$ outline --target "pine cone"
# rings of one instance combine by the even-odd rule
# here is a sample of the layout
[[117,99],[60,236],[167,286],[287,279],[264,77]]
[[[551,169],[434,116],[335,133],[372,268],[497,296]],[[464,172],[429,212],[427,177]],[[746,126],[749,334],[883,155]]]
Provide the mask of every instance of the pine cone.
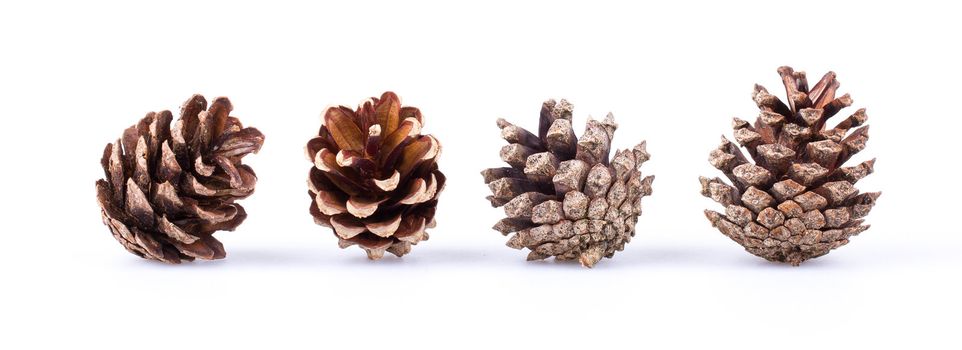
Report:
[[381,258],[386,250],[399,257],[410,252],[411,246],[429,238],[424,229],[435,227],[434,217],[439,195],[445,183],[445,176],[438,170],[437,159],[441,150],[441,144],[432,135],[421,135],[422,117],[419,109],[412,107],[402,107],[398,96],[392,92],[385,92],[380,99],[372,98],[362,104],[354,112],[347,106],[330,107],[323,114],[324,119],[318,135],[307,143],[306,155],[314,164],[309,173],[309,194],[313,200],[310,210],[317,224],[333,228],[342,249],[356,244],[366,251],[368,258],[375,260]]
[[617,151],[609,164],[610,145],[616,125],[610,112],[604,121],[588,120],[585,133],[579,140],[574,133],[571,122],[573,106],[565,100],[548,100],[542,105],[538,136],[500,118],[497,122],[502,131],[502,136],[509,144],[501,149],[501,157],[510,167],[485,169],[481,174],[494,195],[487,197],[494,207],[503,206],[507,217],[499,221],[493,228],[505,235],[518,232],[508,240],[507,246],[517,249],[529,248],[528,260],[539,260],[553,256],[559,260],[579,260],[582,265],[590,268],[603,257],[611,258],[616,251],[620,251],[635,233],[634,227],[641,212],[641,198],[650,194],[653,176],[642,178],[638,167],[650,158],[643,141],[631,150]]
[[853,102],[848,93],[836,99],[835,94],[839,84],[833,71],[828,73],[810,90],[804,72],[795,72],[789,67],[780,67],[779,71],[787,92],[788,106],[760,85],[754,87],[753,98],[761,111],[754,125],[735,117],[733,124],[735,140],[748,151],[753,161],[746,160],[739,147],[723,137],[720,146],[710,154],[709,162],[724,173],[734,185],[730,185],[718,178],[701,178],[702,194],[725,206],[725,214],[709,210],[704,211],[707,217],[722,233],[743,246],[748,252],[772,261],[786,262],[796,266],[805,260],[825,255],[831,250],[848,243],[849,238],[870,228],[862,222],[880,196],[880,192],[860,193],[853,184],[873,172],[874,159],[849,167],[843,167],[844,163],[866,146],[868,136],[867,115],[861,108],[832,128],[826,128],[826,121]]
[[257,178],[250,166],[240,164],[244,155],[258,152],[265,138],[257,129],[243,127],[238,119],[229,115],[233,107],[227,98],[221,97],[214,100],[209,110],[203,95],[193,95],[182,107],[180,117],[171,129],[172,114],[169,110],[148,113],[139,123],[125,130],[120,140],[106,146],[101,162],[106,178],[97,181],[96,186],[104,223],[109,227],[113,235],[128,251],[143,258],[172,263],[191,261],[196,258],[208,260],[224,258],[226,254],[222,244],[211,235],[218,230],[233,231],[247,216],[244,208],[233,201],[252,195]]

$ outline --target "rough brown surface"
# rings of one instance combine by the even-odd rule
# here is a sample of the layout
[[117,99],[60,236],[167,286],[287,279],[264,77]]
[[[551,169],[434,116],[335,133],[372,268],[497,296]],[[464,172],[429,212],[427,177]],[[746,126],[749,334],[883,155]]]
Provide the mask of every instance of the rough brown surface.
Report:
[[721,145],[709,154],[709,162],[725,174],[729,182],[716,178],[701,177],[702,194],[725,206],[725,214],[706,209],[705,214],[714,226],[751,253],[769,260],[797,265],[806,260],[827,254],[831,250],[849,243],[849,238],[870,228],[862,222],[881,192],[860,193],[853,185],[873,171],[874,159],[852,166],[844,166],[845,162],[865,147],[868,137],[867,114],[861,108],[829,129],[826,121],[853,103],[849,95],[835,96],[839,83],[831,71],[810,89],[804,72],[797,72],[787,66],[777,70],[782,78],[788,97],[787,105],[758,84],[754,88],[753,98],[761,112],[753,124],[737,118],[733,122],[735,140],[749,153],[747,158],[738,146],[723,137]]
[[590,268],[603,257],[611,257],[628,243],[635,232],[634,226],[641,211],[641,198],[650,194],[653,176],[643,177],[638,169],[649,157],[643,141],[633,149],[619,151],[609,160],[611,141],[617,126],[610,113],[603,121],[589,119],[582,138],[577,138],[571,124],[572,105],[566,101],[549,100],[542,105],[539,134],[535,135],[502,119],[497,124],[502,130],[502,136],[509,144],[501,149],[501,158],[511,167],[486,169],[481,173],[493,194],[487,198],[494,207],[503,207],[507,217],[496,224],[493,228],[507,235],[514,233],[506,245],[515,249],[529,248],[528,260],[544,259],[552,256],[560,260],[579,260],[582,265]]
[[222,244],[211,235],[218,230],[233,231],[247,216],[244,208],[235,202],[253,193],[257,178],[252,169],[241,163],[243,157],[260,149],[265,137],[256,129],[243,127],[238,119],[229,115],[232,109],[230,101],[223,97],[215,99],[209,107],[203,96],[194,94],[182,107],[179,119],[172,125],[171,111],[152,112],[125,131],[120,139],[106,146],[101,162],[105,172],[105,179],[97,181],[96,186],[104,223],[109,227],[115,239],[132,253],[144,258],[170,263],[200,259],[208,260],[225,258],[226,254]]
[[[434,216],[439,196],[445,184],[445,177],[439,170],[436,162],[442,147],[433,136],[420,134],[423,121],[419,108],[402,107],[400,100],[393,92],[386,92],[379,98],[372,98],[352,110],[347,106],[330,107],[324,113],[324,121],[317,136],[310,140],[306,147],[306,155],[314,164],[309,173],[309,194],[312,199],[310,210],[317,224],[333,228],[342,248],[357,245],[366,251],[368,258],[375,260],[389,252],[399,257],[410,252],[412,246],[429,238],[425,228],[435,227]],[[502,150],[503,156],[524,161],[519,155],[528,152],[522,147]],[[519,191],[525,184],[504,183],[500,189],[506,192]]]

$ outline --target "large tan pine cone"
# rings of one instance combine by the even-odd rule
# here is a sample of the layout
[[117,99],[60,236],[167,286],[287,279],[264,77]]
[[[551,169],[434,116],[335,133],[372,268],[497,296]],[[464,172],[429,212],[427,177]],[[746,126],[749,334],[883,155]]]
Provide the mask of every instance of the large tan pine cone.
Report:
[[208,260],[224,258],[226,254],[222,244],[211,235],[218,230],[233,231],[247,216],[244,208],[235,202],[253,193],[257,178],[250,167],[241,163],[243,157],[260,149],[265,137],[256,129],[243,127],[238,119],[229,115],[233,107],[226,97],[215,98],[209,109],[203,96],[194,94],[182,107],[180,117],[171,129],[172,115],[170,111],[150,112],[137,124],[127,129],[119,140],[106,146],[101,162],[106,178],[97,181],[96,186],[104,223],[109,227],[114,237],[130,252],[144,258],[170,263],[200,259]]
[[610,144],[617,126],[610,113],[602,122],[589,118],[584,135],[579,139],[574,133],[571,122],[573,106],[565,100],[548,100],[542,106],[538,136],[499,118],[498,122],[502,136],[509,144],[501,148],[501,157],[510,167],[485,169],[481,174],[493,194],[487,198],[495,208],[503,206],[506,216],[493,227],[505,235],[516,234],[508,240],[507,246],[517,249],[529,248],[528,260],[539,260],[554,256],[558,260],[579,260],[582,265],[590,268],[603,257],[610,258],[630,241],[635,232],[635,225],[641,212],[641,199],[651,193],[651,186],[654,176],[642,177],[639,167],[650,158],[643,141],[632,149],[617,151],[609,163]]
[[[709,162],[727,176],[731,185],[719,178],[701,178],[702,194],[725,206],[724,213],[706,210],[706,216],[722,233],[743,246],[748,252],[769,260],[797,265],[806,260],[824,255],[832,250],[848,243],[850,238],[870,228],[864,221],[881,192],[860,193],[853,184],[873,172],[874,159],[852,166],[842,166],[855,154],[865,148],[869,136],[865,109],[859,109],[833,127],[827,128],[827,120],[853,103],[849,94],[834,97],[839,86],[835,73],[829,72],[814,86],[809,88],[805,73],[793,71],[791,67],[780,67],[779,71],[788,96],[788,105],[757,84],[752,97],[761,111],[753,124],[735,117],[733,124],[736,145],[723,136],[721,145],[710,154]],[[746,149],[752,161],[744,156],[738,144]]]
[[445,176],[438,170],[437,159],[441,151],[441,144],[432,135],[421,135],[423,120],[419,109],[412,107],[402,107],[399,97],[392,92],[386,92],[379,98],[371,98],[353,110],[345,106],[330,107],[323,114],[323,123],[317,136],[310,140],[306,147],[306,155],[314,164],[310,171],[308,182],[312,202],[310,211],[317,224],[333,228],[342,249],[356,244],[366,251],[368,258],[375,260],[389,252],[399,257],[410,252],[411,246],[429,238],[425,228],[435,227],[434,217],[439,195],[445,185]]

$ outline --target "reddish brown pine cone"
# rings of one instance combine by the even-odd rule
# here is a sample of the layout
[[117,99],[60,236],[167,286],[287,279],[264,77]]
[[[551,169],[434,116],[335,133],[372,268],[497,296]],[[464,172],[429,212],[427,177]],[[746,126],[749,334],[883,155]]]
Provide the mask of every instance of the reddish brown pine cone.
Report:
[[202,259],[208,260],[224,258],[226,254],[222,244],[211,235],[218,230],[233,231],[247,216],[243,207],[233,202],[253,194],[257,178],[250,167],[241,163],[243,157],[260,149],[265,137],[256,129],[243,127],[238,119],[229,115],[233,107],[226,97],[215,98],[209,109],[203,96],[194,94],[182,107],[180,117],[171,129],[172,114],[169,110],[148,113],[139,123],[125,130],[121,139],[106,146],[101,162],[105,172],[105,179],[97,181],[96,186],[104,222],[118,241],[130,252],[143,258],[172,263]]
[[[710,154],[709,162],[723,172],[732,184],[717,178],[701,178],[702,194],[725,206],[724,214],[706,209],[706,216],[722,233],[743,246],[748,252],[769,260],[797,265],[806,260],[821,256],[849,242],[849,238],[868,229],[864,221],[881,192],[859,193],[854,183],[873,172],[874,159],[852,166],[842,166],[855,154],[865,148],[868,136],[867,116],[864,109],[859,109],[833,127],[827,128],[827,120],[853,103],[849,95],[835,96],[839,85],[835,73],[829,72],[810,89],[805,74],[786,66],[778,68],[788,96],[788,105],[757,84],[752,97],[761,111],[753,124],[735,117],[733,125],[737,145],[722,137],[721,145]],[[744,156],[738,144],[746,149],[752,161]]]
[[434,217],[439,195],[445,183],[445,176],[438,170],[437,159],[441,151],[441,144],[432,135],[421,135],[423,120],[419,109],[412,107],[402,107],[398,96],[391,92],[385,92],[380,99],[372,98],[352,110],[347,106],[330,107],[323,114],[323,123],[317,136],[310,140],[306,147],[306,155],[314,164],[309,173],[309,194],[313,201],[310,210],[317,224],[333,228],[342,249],[356,244],[366,251],[368,258],[375,260],[381,258],[386,251],[399,257],[410,252],[411,246],[429,238],[424,229],[435,227]]
[[507,217],[499,221],[493,228],[506,235],[516,232],[508,241],[507,246],[517,249],[529,248],[528,260],[539,260],[554,257],[559,260],[578,260],[583,266],[591,267],[603,257],[612,258],[616,251],[621,251],[635,234],[635,225],[641,212],[641,198],[650,195],[654,176],[641,177],[640,166],[650,158],[644,140],[633,148],[617,151],[609,162],[610,145],[617,126],[610,112],[602,122],[589,118],[584,134],[579,139],[573,130],[571,121],[573,106],[566,101],[547,100],[541,108],[539,131],[537,135],[501,119],[497,123],[501,130],[501,135],[509,144],[501,148],[501,157],[510,167],[486,169],[481,173],[492,194],[488,199],[494,207],[503,207]]

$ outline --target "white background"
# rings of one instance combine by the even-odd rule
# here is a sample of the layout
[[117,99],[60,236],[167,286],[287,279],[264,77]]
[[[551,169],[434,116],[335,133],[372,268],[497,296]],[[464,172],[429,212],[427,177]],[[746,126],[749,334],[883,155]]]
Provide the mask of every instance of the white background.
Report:
[[[0,4],[0,87],[2,216],[0,220],[0,348],[343,348],[682,348],[686,347],[793,348],[958,348],[962,290],[957,167],[959,114],[959,9],[915,0],[897,6],[863,2],[677,2],[648,5],[620,3],[348,3],[306,6],[277,2],[254,5],[162,1],[150,3],[33,2]],[[868,220],[874,227],[840,249],[796,268],[770,263],[748,254],[708,225],[701,211],[718,205],[699,195],[698,175],[719,176],[706,160],[721,134],[730,135],[730,117],[754,118],[758,112],[749,95],[756,81],[783,96],[776,67],[790,64],[815,79],[833,69],[857,107],[868,107],[872,139],[857,160],[879,157],[875,174],[859,183],[860,190],[885,192]],[[94,190],[102,147],[150,110],[176,109],[193,93],[230,97],[241,120],[267,134],[263,151],[246,159],[261,178],[255,195],[243,202],[251,217],[236,231],[216,234],[227,247],[228,259],[170,267],[126,254],[102,224]],[[524,261],[525,253],[504,247],[505,238],[489,228],[503,213],[488,206],[480,169],[500,166],[498,116],[535,129],[542,100],[567,97],[575,106],[575,125],[612,111],[620,125],[614,143],[621,149],[646,138],[653,157],[642,172],[656,175],[653,196],[646,198],[637,236],[626,250],[588,270],[574,264]],[[319,113],[329,104],[351,105],[387,90],[397,91],[404,104],[422,108],[426,129],[445,145],[440,167],[450,178],[440,203],[437,229],[408,256],[368,262],[360,249],[339,250],[332,232],[311,222],[305,179],[309,166],[301,148],[320,126]]]

